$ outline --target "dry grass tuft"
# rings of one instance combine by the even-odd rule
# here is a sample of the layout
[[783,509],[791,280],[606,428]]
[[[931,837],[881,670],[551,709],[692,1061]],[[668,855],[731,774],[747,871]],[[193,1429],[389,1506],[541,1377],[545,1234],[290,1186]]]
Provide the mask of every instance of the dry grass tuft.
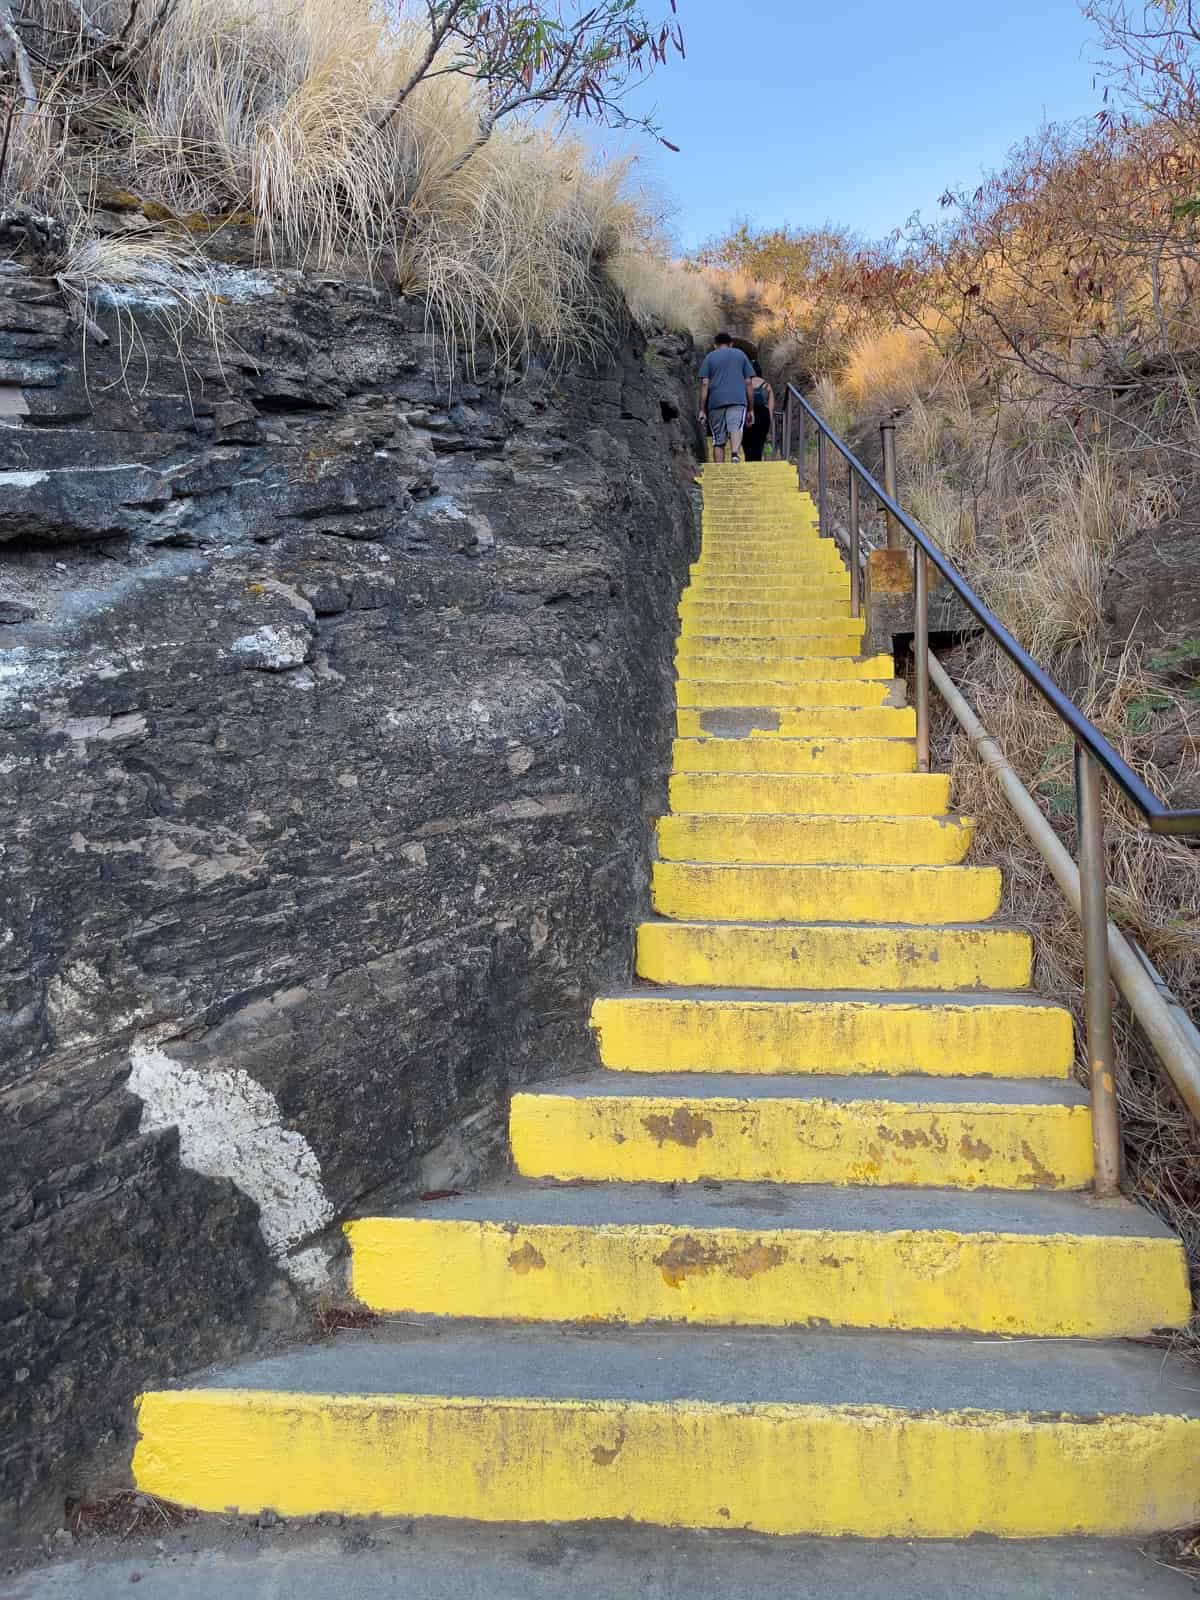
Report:
[[907,406],[916,394],[931,383],[941,363],[936,348],[925,334],[911,328],[893,326],[859,334],[850,344],[841,375],[841,384],[853,405],[862,411],[868,402],[877,409]]
[[709,343],[720,325],[720,310],[717,299],[704,275],[686,264],[668,259],[664,253],[651,249],[621,250],[607,266],[607,271],[623,294],[635,319],[649,326],[657,324],[675,331],[690,333],[699,345]]
[[[271,262],[380,275],[428,298],[432,322],[445,334],[452,358],[488,347],[501,365],[517,365],[534,349],[552,363],[592,350],[606,335],[605,313],[611,297],[598,271],[603,263],[636,251],[670,269],[654,238],[654,207],[632,187],[630,160],[595,161],[582,141],[547,123],[515,116],[478,146],[486,88],[451,70],[450,52],[434,61],[445,73],[420,83],[389,116],[426,52],[428,31],[386,0],[177,0],[126,65],[120,93],[82,95],[77,73],[65,71],[43,91],[43,103],[4,174],[4,188],[68,216],[74,242],[63,276],[85,300],[109,269],[115,282],[197,305],[198,274],[180,241],[200,239],[214,218],[251,220],[262,259]],[[90,238],[73,196],[115,190],[133,195],[160,225],[156,244]],[[97,0],[88,17],[100,29],[116,37],[126,20],[125,0]],[[47,1],[56,39],[80,13]]]
[[[1035,943],[1035,985],[1039,992],[1073,1009],[1079,1042],[1083,1040],[1083,956],[1081,927],[1037,853],[1016,825],[1004,796],[936,696],[938,765],[951,771],[954,805],[978,821],[972,860],[1001,868],[1005,885],[1002,916],[1032,933]],[[1179,840],[1148,835],[1110,785],[1105,785],[1105,823],[1110,915],[1151,957],[1186,1010],[1200,1011],[1200,852]],[[1153,1052],[1122,1002],[1117,1008],[1118,1076],[1129,1190],[1180,1233],[1195,1268],[1200,1269],[1200,1163],[1196,1161],[1197,1128],[1176,1098]],[[994,646],[972,642],[946,658],[945,664],[1067,845],[1074,852],[1074,802],[1071,747],[1058,720]],[[1200,706],[1175,693],[1133,651],[1110,663],[1075,652],[1087,675],[1075,699],[1124,757],[1169,801],[1173,790],[1194,777],[1197,762],[1171,776],[1157,765],[1156,756],[1182,738],[1200,748]],[[1200,1319],[1184,1341],[1200,1356]],[[1081,1082],[1087,1079],[1082,1055],[1078,1065]]]

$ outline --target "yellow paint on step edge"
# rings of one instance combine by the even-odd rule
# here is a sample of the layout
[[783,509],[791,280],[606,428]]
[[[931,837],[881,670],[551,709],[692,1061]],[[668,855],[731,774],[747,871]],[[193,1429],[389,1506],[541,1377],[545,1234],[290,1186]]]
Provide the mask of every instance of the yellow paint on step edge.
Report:
[[948,806],[950,780],[947,774],[906,772],[812,772],[805,774],[688,772],[671,775],[667,796],[673,813],[713,813],[848,816],[931,817],[944,815]]
[[886,865],[955,865],[964,858],[973,836],[974,820],[923,816],[896,817],[877,815],[848,816],[686,813],[661,817],[657,824],[658,853],[662,859],[774,865],[805,864]]
[[730,1072],[754,1074],[909,1074],[1022,1078],[1068,1078],[1074,1062],[1072,1017],[1065,1008],[1016,1002],[956,1003],[953,998],[911,1003],[829,999],[802,1001],[692,998],[647,994],[625,997],[600,997],[593,1002],[591,1024],[597,1030],[600,1059],[607,1068],[637,1072]]
[[916,765],[915,743],[899,739],[735,739],[703,738],[674,741],[674,774],[695,773],[831,774],[836,773],[912,773]]
[[928,1102],[689,1096],[682,1085],[678,1096],[557,1094],[550,1092],[514,1094],[511,1104],[510,1140],[516,1168],[523,1176],[567,1180],[635,1182],[748,1182],[1021,1190],[1068,1190],[1086,1187],[1093,1175],[1091,1116],[1086,1105],[938,1102],[932,1093]]
[[757,679],[719,679],[704,681],[679,678],[675,689],[679,707],[708,708],[774,706],[791,708],[844,707],[881,708],[893,693],[892,684],[856,680],[810,679],[798,681],[785,681],[769,678],[769,670],[765,665]]
[[[778,635],[753,635],[707,634],[678,642],[677,651],[684,654],[694,651],[715,651],[722,660],[731,659],[769,662],[776,658],[797,661],[816,659],[831,662],[836,666],[861,659],[858,640],[849,637],[835,638],[823,633],[804,638],[785,638]],[[847,728],[841,738],[858,739],[873,733],[886,733],[882,728],[864,728],[856,732]],[[917,725],[912,708],[898,707],[913,724],[906,738],[914,738]],[[753,671],[747,677],[758,677]]]
[[688,862],[652,862],[652,905],[663,916],[686,919],[796,921],[830,918],[847,922],[906,922],[920,925],[984,921],[999,909],[1002,883],[997,867],[902,868],[825,866],[749,866]]
[[376,1312],[557,1322],[802,1327],[947,1331],[1054,1337],[1120,1338],[1145,1336],[1156,1328],[1186,1326],[1191,1310],[1185,1253],[1177,1239],[1054,1234],[966,1233],[951,1230],[685,1229],[668,1225],[516,1224],[486,1220],[422,1218],[370,1218],[348,1223],[353,1294]]
[[782,736],[810,736],[816,733],[843,733],[849,737],[881,734],[887,736],[916,736],[915,708],[908,706],[878,708],[781,709],[778,714],[777,733]]
[[1200,1423],[1178,1416],[1050,1418],[981,1410],[914,1413],[890,1407],[519,1398],[303,1394],[208,1390],[153,1391],[140,1397],[133,1474],[138,1490],[205,1511],[251,1513],[270,1507],[285,1518],[329,1513],[544,1523],[625,1519],[667,1527],[740,1528],[769,1533],[908,1537],[1134,1535],[1191,1523],[1200,1513]]
[[636,975],[656,984],[734,988],[888,991],[1018,990],[1027,987],[1031,979],[1032,941],[1025,932],[1009,929],[839,927],[831,925],[762,927],[750,923],[662,922],[641,923],[636,933]]
[[[839,670],[839,664],[833,660],[823,659],[746,657],[740,658],[719,655],[680,653],[675,657],[675,668],[679,677],[696,680],[749,681],[765,678],[775,681],[799,683],[824,682],[859,683],[873,681],[870,673],[859,670],[856,663],[848,663]],[[892,685],[892,672],[880,672],[876,680],[890,689]]]

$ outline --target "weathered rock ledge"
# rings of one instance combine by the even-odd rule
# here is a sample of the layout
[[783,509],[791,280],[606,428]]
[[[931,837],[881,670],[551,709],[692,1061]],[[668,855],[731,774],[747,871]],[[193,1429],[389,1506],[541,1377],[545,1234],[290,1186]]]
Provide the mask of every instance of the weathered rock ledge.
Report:
[[687,343],[630,336],[605,371],[446,374],[418,303],[386,301],[363,286],[234,274],[224,357],[189,336],[181,364],[172,329],[141,307],[98,311],[113,343],[84,348],[46,282],[0,273],[0,760],[4,772],[0,906],[0,1502],[28,1528],[49,1494],[96,1486],[96,1461],[124,1459],[135,1390],[296,1322],[301,1294],[329,1284],[340,1219],[373,1196],[464,1183],[499,1152],[507,1087],[590,1060],[585,1011],[594,990],[623,980],[670,736],[672,611],[695,538]]

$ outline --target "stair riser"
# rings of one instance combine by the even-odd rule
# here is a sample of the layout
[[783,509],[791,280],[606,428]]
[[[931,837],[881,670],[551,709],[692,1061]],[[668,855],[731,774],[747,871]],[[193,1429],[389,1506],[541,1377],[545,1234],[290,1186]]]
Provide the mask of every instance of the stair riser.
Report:
[[677,705],[681,708],[704,708],[782,706],[800,708],[836,707],[882,708],[896,692],[892,683],[875,683],[850,680],[814,680],[794,682],[767,679],[747,680],[695,680],[679,678],[676,687]]
[[755,540],[747,539],[732,540],[722,546],[712,542],[706,543],[694,567],[748,567],[764,563],[792,565],[802,570],[821,567],[846,573],[841,555],[833,544],[790,538]]
[[706,653],[705,641],[715,638],[745,644],[764,658],[770,653],[761,641],[778,641],[778,646],[786,645],[788,654],[797,658],[832,653],[818,648],[819,640],[836,640],[836,653],[858,657],[862,655],[863,622],[848,615],[776,615],[762,617],[686,616],[682,618],[677,640],[677,652]]
[[753,586],[737,583],[722,584],[708,581],[690,584],[682,593],[681,602],[721,605],[727,603],[764,603],[770,606],[789,605],[793,602],[832,601],[849,603],[849,586],[842,578],[831,576],[812,583]]
[[733,636],[728,633],[716,632],[702,635],[691,634],[677,641],[677,660],[699,655],[715,659],[766,664],[778,661],[803,663],[813,668],[813,676],[859,676],[855,669],[867,659],[860,654],[861,641],[852,636],[834,638],[826,635],[787,635]]
[[673,746],[675,774],[694,773],[762,774],[913,773],[916,767],[915,744],[899,739],[847,739],[809,740],[761,737],[744,739],[677,739]]
[[685,654],[707,654],[710,640],[720,640],[723,649],[733,645],[743,645],[747,658],[758,658],[766,666],[774,653],[794,659],[810,659],[814,656],[848,656],[858,660],[862,655],[862,626],[851,618],[794,618],[784,622],[780,617],[758,622],[715,622],[685,621],[678,635],[677,652]]
[[750,597],[726,600],[688,594],[681,600],[677,614],[681,617],[699,616],[706,619],[719,618],[726,615],[733,619],[756,619],[766,616],[789,618],[797,616],[836,616],[850,619],[848,601],[831,595],[820,595],[805,599],[773,601],[756,599]]
[[941,773],[864,773],[837,774],[813,773],[801,776],[749,773],[685,773],[672,776],[669,783],[669,805],[675,815],[719,813],[809,816],[934,817],[946,813],[949,796],[949,777]]
[[[748,720],[753,723],[755,734],[778,737],[825,738],[880,737],[891,738],[915,738],[915,711],[912,707],[795,709],[762,707],[749,709]],[[682,708],[677,711],[677,736],[681,738],[728,734],[719,708]]]
[[754,1074],[906,1074],[1022,1078],[1069,1077],[1075,1057],[1070,1013],[1054,1007],[1008,1003],[963,1005],[946,1002],[874,1004],[851,1000],[784,1002],[655,997],[601,998],[594,1002],[590,1019],[597,1032],[600,1059],[607,1068],[636,1072],[724,1072]]
[[1000,871],[992,868],[887,869],[826,867],[738,868],[696,863],[654,861],[652,865],[652,905],[661,915],[683,919],[802,921],[822,918],[861,923],[905,922],[920,925],[984,921],[998,911],[1001,892]]
[[689,653],[678,654],[674,661],[679,677],[695,680],[750,681],[763,678],[786,682],[883,682],[890,688],[895,680],[891,657],[874,658],[866,662],[781,657],[773,659],[763,655],[753,658]]
[[663,860],[672,860],[779,865],[955,865],[963,859],[971,841],[974,825],[967,819],[920,817],[893,819],[874,815],[847,819],[836,817],[715,816],[687,815],[661,817],[657,825],[658,851]]
[[1056,1337],[1140,1337],[1155,1329],[1186,1324],[1190,1309],[1185,1257],[1177,1241],[1167,1239],[908,1231],[682,1229],[665,1225],[535,1225],[415,1218],[374,1218],[348,1224],[353,1293],[365,1306],[382,1313],[561,1322],[892,1329]]
[[1022,1106],[928,1102],[689,1098],[683,1087],[678,1097],[515,1094],[510,1111],[510,1139],[517,1171],[530,1178],[634,1182],[747,1182],[1017,1190],[1076,1190],[1087,1186],[1093,1175],[1090,1113],[1085,1106],[1039,1105]]
[[142,1396],[133,1477],[139,1491],[205,1511],[255,1513],[269,1508],[285,1518],[333,1514],[455,1518],[489,1522],[629,1521],[673,1527],[750,1529],[766,1533],[926,1537],[1141,1534],[1194,1521],[1200,1424],[1176,1416],[1066,1420],[981,1411],[917,1413],[881,1406],[714,1405],[702,1403],[273,1394],[246,1390],[230,1400],[215,1391],[185,1390]]
[[689,568],[689,581],[724,586],[735,586],[745,591],[766,587],[823,585],[834,581],[844,585],[848,596],[848,579],[844,568],[836,563],[764,559],[744,562],[707,562]]
[[1032,945],[1027,934],[1011,930],[883,928],[719,926],[654,922],[640,925],[636,941],[636,973],[653,984],[737,988],[891,991],[1018,990],[1030,984]]

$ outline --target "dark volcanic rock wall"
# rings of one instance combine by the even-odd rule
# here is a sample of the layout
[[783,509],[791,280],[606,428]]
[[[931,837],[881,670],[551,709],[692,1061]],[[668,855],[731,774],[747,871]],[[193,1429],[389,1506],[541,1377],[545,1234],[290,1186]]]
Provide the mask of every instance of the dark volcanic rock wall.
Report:
[[294,1285],[326,1285],[337,1220],[373,1194],[468,1181],[499,1148],[507,1086],[591,1060],[585,1017],[592,992],[628,976],[631,924],[643,904],[648,817],[658,809],[670,730],[673,607],[693,545],[690,353],[681,341],[628,339],[612,367],[551,378],[535,372],[446,381],[418,307],[351,286],[229,274],[225,356],[192,338],[181,366],[170,327],[139,310],[101,313],[113,343],[83,350],[48,284],[0,275],[0,761],[3,771],[0,1071],[0,1502],[20,1512],[107,1442],[119,1460],[134,1390],[296,1318]]

